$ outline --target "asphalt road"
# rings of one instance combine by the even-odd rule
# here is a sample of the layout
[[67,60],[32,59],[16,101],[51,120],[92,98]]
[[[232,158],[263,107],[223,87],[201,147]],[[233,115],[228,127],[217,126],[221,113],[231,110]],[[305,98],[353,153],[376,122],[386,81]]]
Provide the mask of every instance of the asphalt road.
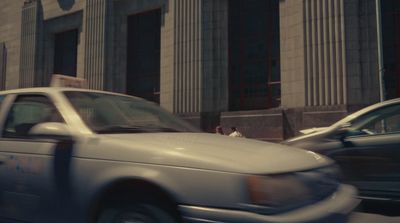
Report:
[[400,223],[400,217],[393,217],[376,214],[363,213],[359,212],[355,212],[351,217],[349,221],[349,223]]

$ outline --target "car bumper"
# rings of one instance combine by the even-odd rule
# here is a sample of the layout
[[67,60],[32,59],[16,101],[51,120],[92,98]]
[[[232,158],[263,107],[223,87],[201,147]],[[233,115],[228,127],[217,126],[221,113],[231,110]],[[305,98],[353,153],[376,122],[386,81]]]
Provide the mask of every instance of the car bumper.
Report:
[[356,190],[354,187],[346,185],[341,185],[336,193],[326,199],[312,205],[301,208],[294,211],[276,215],[263,215],[245,211],[211,208],[181,205],[180,209],[183,216],[184,222],[193,223],[275,223],[326,223],[341,223],[346,222],[350,212],[359,204],[360,200],[356,198]]

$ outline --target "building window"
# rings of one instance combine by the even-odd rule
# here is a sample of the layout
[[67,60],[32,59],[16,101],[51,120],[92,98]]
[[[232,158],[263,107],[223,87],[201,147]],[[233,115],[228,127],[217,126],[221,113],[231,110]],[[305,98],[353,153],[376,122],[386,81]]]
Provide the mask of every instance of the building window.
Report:
[[229,110],[248,110],[272,108],[280,105],[280,63],[279,26],[279,0],[230,0],[229,3],[229,102]]
[[54,39],[54,66],[53,73],[67,75],[72,76],[76,76],[77,68],[77,56],[78,34],[78,29],[67,31],[55,34]]
[[128,28],[127,67],[126,86],[127,94],[138,96],[154,102],[159,103],[160,99],[160,52],[161,32],[160,34],[161,26],[161,10],[159,9],[133,15],[128,17]]
[[382,25],[383,47],[383,54],[385,73],[384,71],[385,94],[385,99],[390,99],[400,97],[400,1],[396,0],[386,0],[382,2]]

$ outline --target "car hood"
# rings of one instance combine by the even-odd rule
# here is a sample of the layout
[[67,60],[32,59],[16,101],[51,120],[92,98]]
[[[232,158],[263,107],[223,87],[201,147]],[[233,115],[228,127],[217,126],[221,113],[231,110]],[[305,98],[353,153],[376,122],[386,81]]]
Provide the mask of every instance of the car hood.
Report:
[[97,139],[84,144],[92,149],[81,149],[78,156],[110,160],[133,162],[191,168],[205,169],[219,171],[241,173],[263,174],[289,172],[310,169],[330,164],[333,161],[309,151],[294,148],[284,145],[265,142],[262,141],[203,133],[141,133],[139,134],[117,134],[99,135]]
[[325,130],[329,127],[314,127],[312,128],[305,129],[298,131],[301,132],[303,134],[309,134]]
[[318,129],[315,131],[304,134],[287,139],[281,143],[288,145],[295,145],[297,148],[297,143],[309,141],[313,141],[313,139],[319,139],[324,137],[325,135],[334,130],[332,127],[326,127],[319,129]]

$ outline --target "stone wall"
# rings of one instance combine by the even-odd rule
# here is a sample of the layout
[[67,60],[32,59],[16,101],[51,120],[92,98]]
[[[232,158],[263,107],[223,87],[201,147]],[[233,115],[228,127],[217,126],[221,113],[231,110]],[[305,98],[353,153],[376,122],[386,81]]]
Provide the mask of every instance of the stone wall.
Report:
[[6,70],[5,89],[13,89],[18,87],[19,80],[20,60],[20,48],[21,26],[21,14],[24,1],[20,0],[14,0],[12,1],[0,1],[0,42],[4,42],[5,53],[7,51],[6,64]]
[[283,129],[283,122],[282,113],[281,109],[272,109],[268,110],[245,111],[235,112],[222,112],[220,118],[220,124],[223,128],[226,133],[230,133],[230,127],[235,126],[245,137],[252,138],[267,141],[278,142],[284,140]]
[[347,67],[346,71],[347,87],[347,104],[354,105],[370,103],[374,103],[379,101],[379,81],[378,70],[377,47],[376,19],[375,0],[346,0],[344,3],[344,11],[345,15],[344,19],[345,23],[346,53],[346,62]]
[[280,1],[280,9],[279,13],[280,17],[280,38],[281,50],[280,54],[281,58],[281,103],[283,107],[301,107],[306,105],[306,90],[307,90],[305,81],[307,80],[306,76],[305,63],[304,59],[306,46],[304,41],[305,38],[303,13],[303,5],[302,1],[287,1]]

